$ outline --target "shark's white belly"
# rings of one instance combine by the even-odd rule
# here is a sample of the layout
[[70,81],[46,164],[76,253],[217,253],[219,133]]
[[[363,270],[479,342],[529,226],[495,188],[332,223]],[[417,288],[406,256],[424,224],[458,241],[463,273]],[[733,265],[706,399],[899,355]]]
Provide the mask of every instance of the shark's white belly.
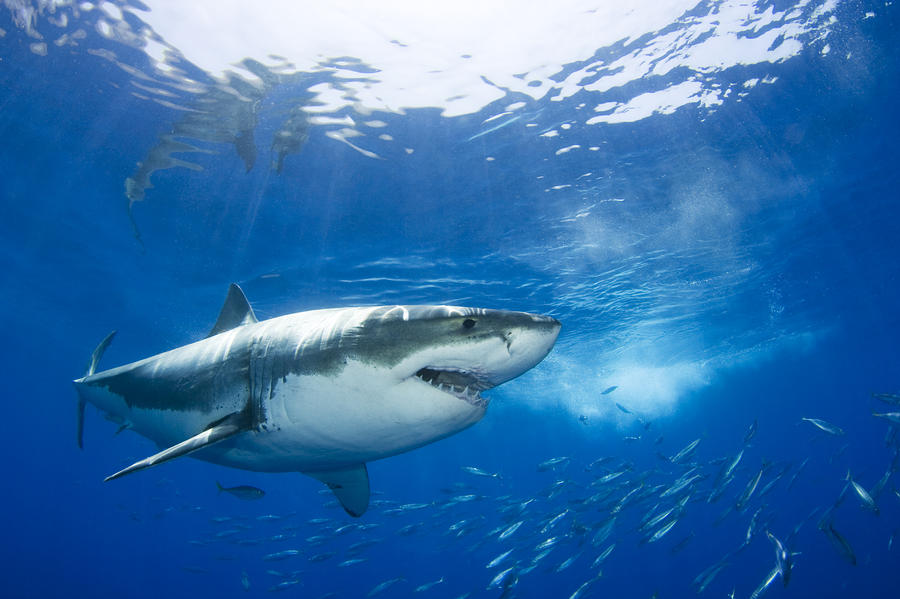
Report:
[[405,452],[454,434],[480,421],[486,408],[468,403],[413,379],[399,381],[376,375],[366,366],[351,363],[336,377],[313,375],[289,375],[278,384],[266,407],[266,420],[261,431],[245,433],[206,451],[218,453],[212,461],[252,470],[313,472],[355,465]]

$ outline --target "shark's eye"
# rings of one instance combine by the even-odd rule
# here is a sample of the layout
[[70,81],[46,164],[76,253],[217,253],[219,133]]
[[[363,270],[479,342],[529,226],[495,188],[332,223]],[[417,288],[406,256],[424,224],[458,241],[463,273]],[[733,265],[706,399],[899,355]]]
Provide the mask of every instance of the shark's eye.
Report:
[[463,324],[464,328],[469,329],[473,328],[475,326],[476,322],[475,320],[466,318],[463,322]]

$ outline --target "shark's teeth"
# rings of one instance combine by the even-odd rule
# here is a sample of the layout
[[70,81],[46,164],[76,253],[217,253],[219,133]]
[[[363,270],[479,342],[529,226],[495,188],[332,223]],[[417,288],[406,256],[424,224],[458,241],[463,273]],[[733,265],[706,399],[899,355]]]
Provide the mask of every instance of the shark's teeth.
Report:
[[[468,403],[478,406],[486,407],[488,401],[480,395],[479,384],[475,377],[465,372],[451,371],[444,371],[428,368],[424,368],[416,373],[416,377],[435,388],[439,391],[450,394]],[[456,385],[440,381],[442,374],[446,376],[451,376],[458,380],[471,380],[471,383],[463,385]]]

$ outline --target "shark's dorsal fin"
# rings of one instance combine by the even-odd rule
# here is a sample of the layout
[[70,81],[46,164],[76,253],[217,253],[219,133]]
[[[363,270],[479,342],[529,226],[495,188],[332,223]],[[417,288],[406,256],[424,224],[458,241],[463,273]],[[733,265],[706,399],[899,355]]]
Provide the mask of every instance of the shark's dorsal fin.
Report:
[[237,284],[232,283],[229,288],[228,294],[215,324],[207,337],[210,337],[237,327],[258,322],[252,309],[243,292]]
[[235,412],[224,418],[195,436],[140,461],[104,479],[106,482],[133,472],[153,466],[190,453],[218,442],[246,430],[246,414],[241,412]]
[[354,517],[359,517],[368,509],[370,493],[369,479],[365,463],[344,469],[328,471],[304,472],[306,474],[323,482],[331,489],[347,513]]

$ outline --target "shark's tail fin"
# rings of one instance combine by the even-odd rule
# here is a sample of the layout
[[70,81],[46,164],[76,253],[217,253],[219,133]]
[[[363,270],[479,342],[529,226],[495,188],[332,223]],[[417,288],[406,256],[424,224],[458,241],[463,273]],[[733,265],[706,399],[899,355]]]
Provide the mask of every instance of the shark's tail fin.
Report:
[[[99,362],[106,349],[117,332],[113,331],[103,339],[95,349],[92,354],[87,368],[85,373],[85,377],[93,375],[96,371]],[[85,400],[79,396],[77,408],[77,440],[79,448],[83,450],[83,436],[84,424]]]
[[216,481],[217,491],[218,489],[219,494],[224,491],[224,487],[221,485],[219,481]]
[[110,343],[117,332],[115,330],[110,333],[100,342],[91,355],[90,361],[86,370],[85,377],[95,374],[99,362]]

